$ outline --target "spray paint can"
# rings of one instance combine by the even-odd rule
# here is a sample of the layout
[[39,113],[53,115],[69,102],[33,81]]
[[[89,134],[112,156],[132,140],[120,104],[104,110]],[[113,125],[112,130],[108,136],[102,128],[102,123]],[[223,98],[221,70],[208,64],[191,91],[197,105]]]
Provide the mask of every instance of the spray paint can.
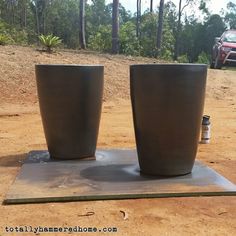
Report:
[[210,116],[206,115],[204,115],[202,121],[202,126],[201,139],[201,143],[205,144],[209,144],[210,142],[211,129]]

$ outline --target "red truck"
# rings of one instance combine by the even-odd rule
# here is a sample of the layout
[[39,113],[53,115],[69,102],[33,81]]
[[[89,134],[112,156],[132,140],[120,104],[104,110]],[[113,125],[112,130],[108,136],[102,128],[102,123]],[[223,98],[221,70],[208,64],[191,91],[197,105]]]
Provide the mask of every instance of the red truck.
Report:
[[223,65],[236,64],[236,30],[228,30],[224,32],[221,37],[217,38],[215,38],[215,44],[213,47],[211,65],[210,63],[210,68],[219,69],[221,69]]

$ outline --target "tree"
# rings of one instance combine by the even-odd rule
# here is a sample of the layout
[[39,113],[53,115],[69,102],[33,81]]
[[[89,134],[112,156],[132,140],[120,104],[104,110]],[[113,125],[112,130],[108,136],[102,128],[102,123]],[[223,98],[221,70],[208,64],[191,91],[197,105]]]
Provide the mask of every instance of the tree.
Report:
[[117,54],[119,51],[119,0],[113,0],[113,4],[112,17],[112,52],[113,54]]
[[158,21],[157,36],[157,46],[156,44],[157,50],[157,57],[160,53],[161,45],[162,36],[163,24],[163,20],[164,4],[164,0],[160,0],[159,10]]
[[223,32],[225,31],[226,27],[224,22],[220,15],[216,14],[214,14],[209,17],[209,18],[205,23],[204,25],[205,29],[205,38],[207,38],[207,40],[205,42],[205,52],[209,54],[210,54],[212,49],[212,44],[213,46],[215,37],[220,37]]
[[141,0],[137,0],[137,10],[136,25],[136,37],[139,38],[140,38],[140,31],[141,17]]
[[86,45],[85,32],[85,0],[80,0],[80,6],[79,10],[80,8],[79,19],[80,19],[79,22],[79,36],[80,46],[82,49],[86,49]]
[[7,7],[7,11],[9,15],[10,21],[8,21],[12,24],[15,24],[16,11],[17,1],[18,0],[6,0]]
[[[167,60],[172,60],[173,58],[174,51],[175,33],[176,33],[177,17],[176,7],[174,3],[170,1],[168,1],[164,4],[163,19],[163,25],[162,36],[161,45],[160,49],[159,56],[160,57]],[[155,42],[156,45],[157,41],[157,39]],[[157,36],[157,31],[156,34]]]
[[143,14],[142,18],[141,27],[140,27],[142,34],[141,34],[139,39],[141,55],[143,56],[154,57],[156,56],[156,45],[157,25],[157,15],[158,14],[154,13],[147,12]]
[[210,17],[210,13],[208,7],[207,9],[207,5],[206,2],[210,0],[201,0],[200,3],[199,9],[202,13],[206,15],[205,18],[206,19]]
[[150,12],[153,13],[153,0],[150,0]]
[[20,24],[22,28],[26,28],[27,24],[27,0],[21,0],[23,1],[19,1],[18,4],[18,5],[20,9]]
[[31,7],[35,15],[36,21],[37,34],[39,35],[41,34],[45,34],[45,26],[46,28],[45,19],[45,11],[47,4],[50,4],[45,0],[32,0],[31,3]]
[[140,54],[140,49],[141,49],[139,41],[136,36],[136,24],[131,21],[129,21],[120,26],[120,31],[119,35],[120,41],[120,53],[127,55],[132,55],[139,56]]
[[79,11],[80,13],[79,5],[79,1],[77,0],[54,0],[52,1],[48,1],[48,4],[44,14],[45,16],[45,34],[52,34],[59,37],[63,40],[63,44],[67,47],[70,48],[76,48],[80,47],[79,36],[79,21],[78,19],[80,18]]
[[[178,16],[177,27],[176,36],[175,45],[174,60],[178,60],[177,59],[179,55],[179,42],[181,30],[181,18],[184,10],[189,4],[193,2],[193,0],[179,0],[178,9]],[[181,4],[184,3],[184,5]]]
[[178,60],[180,57],[185,58],[185,62],[193,62],[197,60],[198,59],[198,55],[204,50],[204,45],[206,40],[205,33],[205,29],[202,23],[199,23],[196,17],[192,16],[190,17],[186,17],[185,20],[184,24],[181,31],[180,38],[179,51],[179,55]]
[[40,33],[39,18],[38,3],[38,1],[36,0],[32,0],[31,5],[31,7],[35,15],[36,23],[36,31],[39,37]]
[[[119,24],[120,26],[131,20],[132,16],[132,13],[131,12],[126,10],[124,6],[120,3],[119,4]],[[109,24],[110,22],[110,18],[108,16],[111,16],[112,19],[113,3],[108,3],[110,4],[106,5],[105,9],[105,13],[107,16],[108,20],[107,19],[106,24]]]
[[227,12],[225,16],[225,20],[227,24],[228,23],[230,27],[230,29],[236,29],[236,4],[232,2],[229,2],[227,5]]
[[[106,7],[105,0],[91,0],[91,5],[88,4],[86,7],[86,16],[87,22],[88,20],[90,25],[91,23],[91,30],[95,30],[98,29],[99,26],[104,25],[110,24],[111,20],[111,16],[109,11],[107,11]],[[87,29],[90,30],[90,28]]]
[[[178,0],[178,4],[176,7],[172,0],[160,0],[160,6],[158,14],[153,9],[154,0],[147,1],[151,8],[141,14],[141,0],[136,0],[137,6],[137,14],[133,15],[122,6],[117,0],[112,3],[106,4],[106,0],[26,0],[0,0],[0,36],[7,37],[9,43],[35,43],[40,34],[48,35],[52,34],[61,38],[64,46],[70,48],[88,48],[104,52],[123,53],[129,55],[138,55],[152,57],[158,56],[166,60],[181,57],[187,61],[192,62],[198,61],[199,54],[201,58],[210,56],[211,49],[216,36],[220,36],[227,26],[229,28],[236,28],[236,3],[229,2],[224,17],[217,15],[212,15],[207,8],[207,0]],[[201,22],[194,14],[192,15],[185,11],[190,4],[194,5],[199,4],[199,8],[203,16]],[[117,4],[119,9],[119,15],[117,12]],[[85,25],[85,15],[86,17],[86,28]]]

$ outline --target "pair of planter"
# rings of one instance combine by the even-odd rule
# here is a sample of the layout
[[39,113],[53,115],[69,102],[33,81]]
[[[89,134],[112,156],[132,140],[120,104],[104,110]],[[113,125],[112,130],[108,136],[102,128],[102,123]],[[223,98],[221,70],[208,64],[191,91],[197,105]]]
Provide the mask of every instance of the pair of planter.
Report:
[[[190,173],[193,167],[197,151],[204,102],[207,70],[207,65],[185,64],[147,64],[145,65],[131,65],[130,70],[130,88],[135,134],[139,164],[142,172],[146,174],[172,176]],[[50,156],[57,159],[79,159],[94,156],[96,148],[102,105],[103,84],[104,66],[60,65],[36,65],[36,77],[40,108],[46,139]]]

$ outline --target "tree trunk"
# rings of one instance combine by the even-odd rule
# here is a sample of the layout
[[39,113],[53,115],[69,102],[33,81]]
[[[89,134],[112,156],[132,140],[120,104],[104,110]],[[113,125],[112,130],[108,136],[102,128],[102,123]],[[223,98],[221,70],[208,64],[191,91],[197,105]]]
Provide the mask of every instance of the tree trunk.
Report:
[[86,45],[85,32],[85,0],[80,0],[79,19],[79,40],[81,49],[86,49]]
[[15,23],[15,8],[14,3],[11,3],[12,19],[12,25],[16,24]]
[[164,4],[164,0],[160,0],[159,13],[158,21],[157,36],[157,56],[161,55],[160,54],[161,46],[162,36],[163,22],[163,18]]
[[153,13],[153,0],[150,0],[150,12]]
[[175,43],[174,60],[177,60],[179,55],[179,47],[180,41],[181,25],[181,17],[184,10],[184,9],[192,3],[195,1],[193,0],[188,0],[184,1],[184,5],[182,7],[182,0],[179,0],[178,16],[177,27],[176,37],[174,38],[176,38]]
[[23,13],[23,17],[24,21],[23,20],[24,23],[23,24],[24,26],[22,27],[26,28],[27,26],[27,2],[25,1]]
[[113,54],[117,54],[119,51],[119,0],[113,0],[112,18],[112,52]]
[[136,27],[136,35],[139,40],[140,37],[140,31],[141,17],[141,0],[137,0],[137,12]]
[[17,6],[19,10],[19,23],[21,27],[21,29],[25,29],[26,27],[27,9],[27,5],[26,0],[22,0],[21,2],[18,2],[18,6]]
[[35,9],[36,21],[37,31],[38,37],[40,34],[40,30],[39,21],[38,6],[38,1],[35,1]]

